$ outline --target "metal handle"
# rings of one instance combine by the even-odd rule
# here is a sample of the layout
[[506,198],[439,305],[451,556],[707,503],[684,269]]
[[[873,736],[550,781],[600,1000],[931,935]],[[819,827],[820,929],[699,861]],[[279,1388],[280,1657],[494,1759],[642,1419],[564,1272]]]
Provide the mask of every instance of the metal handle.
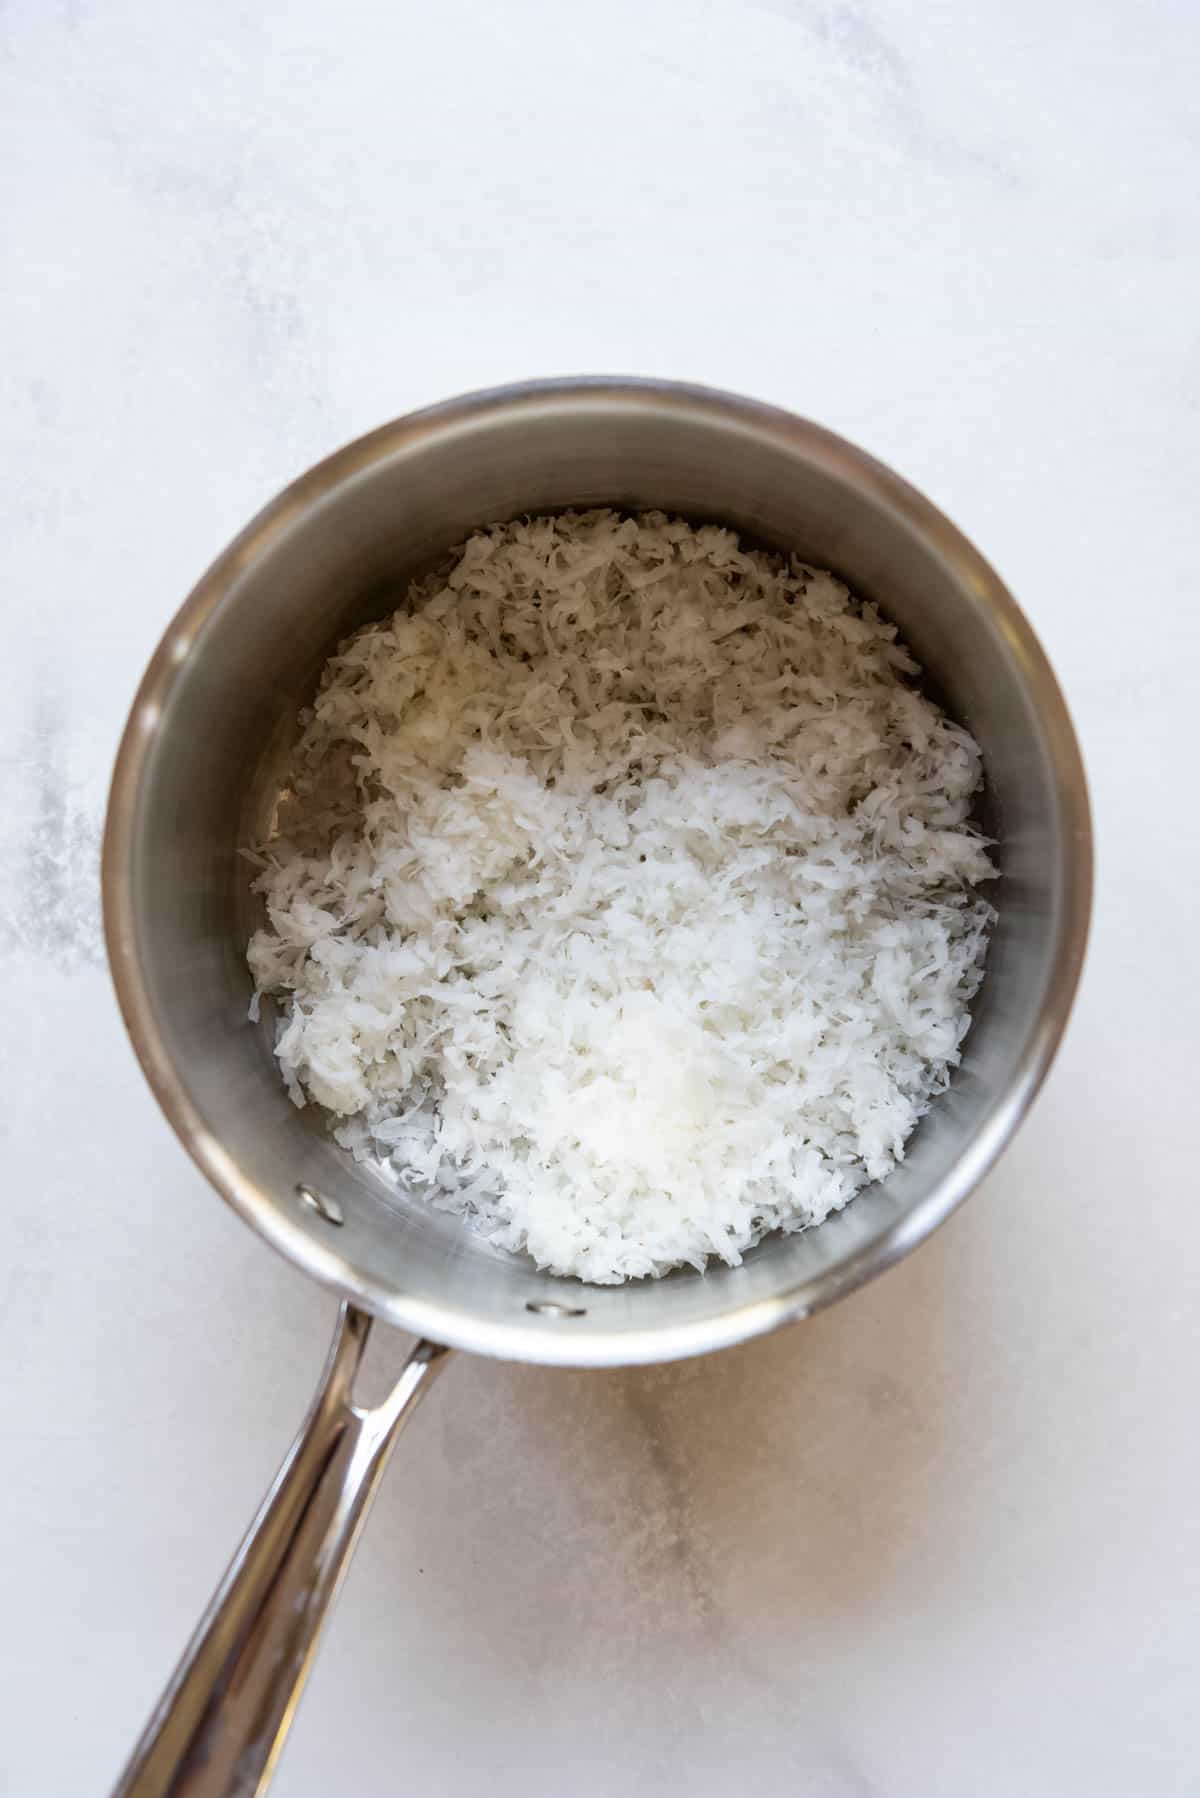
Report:
[[321,1381],[304,1424],[145,1730],[114,1792],[114,1798],[250,1798],[267,1790],[313,1659],[321,1627],[341,1582],[400,1430],[445,1360],[446,1350],[425,1340],[417,1345],[387,1400],[370,1411],[352,1404],[352,1387],[368,1338],[372,1319],[345,1302]]

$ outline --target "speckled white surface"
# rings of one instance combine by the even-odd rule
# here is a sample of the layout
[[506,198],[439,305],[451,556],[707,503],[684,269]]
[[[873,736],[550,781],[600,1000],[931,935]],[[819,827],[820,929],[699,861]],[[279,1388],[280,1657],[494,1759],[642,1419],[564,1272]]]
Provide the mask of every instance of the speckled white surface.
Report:
[[94,858],[109,762],[137,674],[176,603],[221,544],[295,471],[380,419],[468,387],[535,372],[628,371],[708,380],[793,406],[860,441],[927,489],[996,561],[1035,621],[1073,702],[1094,784],[1100,878],[1092,956],[1072,1030],[1041,1104],[998,1171],[941,1235],[881,1282],[806,1326],[708,1361],[634,1373],[571,1375],[460,1360],[403,1442],[284,1758],[279,1798],[362,1794],[656,1794],[914,1798],[1195,1793],[1199,1583],[1200,1213],[1192,1151],[1196,1037],[1197,301],[1200,17],[1190,3],[715,0],[710,4],[277,6],[16,0],[0,17],[0,508],[3,513],[0,1103],[3,1152],[0,1791],[18,1798],[98,1793],[113,1777],[291,1434],[322,1356],[333,1305],[257,1243],[208,1192],[160,1120],[121,1034],[98,947]]

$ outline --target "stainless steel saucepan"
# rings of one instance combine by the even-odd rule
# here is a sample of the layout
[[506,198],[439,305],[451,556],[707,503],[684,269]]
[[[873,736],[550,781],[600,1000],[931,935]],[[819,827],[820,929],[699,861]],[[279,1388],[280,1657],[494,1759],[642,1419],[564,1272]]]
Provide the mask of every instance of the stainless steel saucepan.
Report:
[[[388,425],[332,456],[277,497],[213,565],[172,622],[139,688],[118,756],[103,852],[107,948],[125,1020],[147,1077],[176,1132],[212,1185],[264,1239],[344,1299],[336,1341],[297,1439],[117,1788],[131,1798],[261,1792],[277,1761],[317,1639],[398,1433],[452,1348],[526,1361],[592,1367],[656,1361],[717,1349],[808,1315],[880,1272],[926,1237],[972,1189],[1008,1141],[1046,1073],[1072,1002],[1085,945],[1092,878],[1088,805],[1080,753],[1055,679],[1028,623],[992,569],[934,507],[887,469],[837,437],[783,412],[716,392],[655,382],[568,379],[471,395]],[[250,1024],[244,947],[255,917],[239,847],[262,833],[277,794],[296,719],[334,645],[357,626],[394,608],[408,579],[484,522],[597,504],[714,519],[834,570],[891,616],[924,665],[934,692],[983,746],[989,827],[1000,847],[999,919],[961,1068],[913,1138],[903,1166],[817,1230],[766,1240],[738,1266],[601,1289],[550,1276],[477,1240],[460,1220],[400,1194],[337,1149],[313,1112],[293,1108],[273,1061],[268,1026]],[[370,1410],[355,1402],[352,1385],[374,1316],[421,1339],[389,1399]]]

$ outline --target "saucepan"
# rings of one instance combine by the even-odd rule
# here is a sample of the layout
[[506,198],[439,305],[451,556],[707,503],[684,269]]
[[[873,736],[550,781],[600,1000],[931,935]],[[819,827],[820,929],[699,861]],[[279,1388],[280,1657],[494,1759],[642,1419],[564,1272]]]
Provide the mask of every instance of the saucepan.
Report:
[[[465,397],[389,424],[333,455],[274,499],[218,559],[173,619],[138,689],[116,764],[102,862],[109,958],[126,1024],[149,1082],[178,1136],[217,1191],[274,1249],[343,1298],[337,1335],[306,1421],[121,1779],[121,1794],[199,1798],[263,1791],[279,1755],[323,1622],[402,1424],[454,1349],[529,1362],[592,1368],[664,1360],[719,1349],[811,1314],[885,1269],[926,1237],[975,1186],[1011,1136],[1046,1073],[1068,1016],[1084,952],[1092,883],[1089,814],[1081,757],[1059,687],[1029,624],[993,570],[936,508],[885,467],[831,433],[771,407],[705,389],[648,381],[579,379],[520,385]],[[337,641],[396,606],[406,584],[482,523],[600,504],[723,522],[759,545],[798,552],[879,604],[920,658],[935,696],[981,743],[986,771],[985,827],[999,847],[998,922],[962,1062],[893,1174],[815,1230],[765,1239],[740,1265],[603,1288],[553,1276],[476,1238],[461,1222],[350,1161],[312,1110],[293,1107],[273,1061],[269,1021],[250,1022],[245,944],[256,919],[242,847],[267,831],[299,713]],[[370,1408],[355,1399],[354,1380],[374,1318],[419,1339],[390,1397]]]

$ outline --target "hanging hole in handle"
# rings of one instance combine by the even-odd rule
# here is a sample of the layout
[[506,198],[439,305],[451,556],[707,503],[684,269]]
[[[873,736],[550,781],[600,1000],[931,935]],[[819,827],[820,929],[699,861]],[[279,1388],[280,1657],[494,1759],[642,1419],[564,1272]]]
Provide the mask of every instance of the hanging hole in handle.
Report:
[[573,1307],[557,1301],[527,1301],[526,1310],[532,1314],[558,1318],[571,1318],[586,1315],[586,1307]]
[[339,1227],[343,1224],[344,1218],[341,1208],[334,1199],[303,1183],[298,1183],[295,1189],[297,1196],[306,1207],[315,1212],[331,1225]]

